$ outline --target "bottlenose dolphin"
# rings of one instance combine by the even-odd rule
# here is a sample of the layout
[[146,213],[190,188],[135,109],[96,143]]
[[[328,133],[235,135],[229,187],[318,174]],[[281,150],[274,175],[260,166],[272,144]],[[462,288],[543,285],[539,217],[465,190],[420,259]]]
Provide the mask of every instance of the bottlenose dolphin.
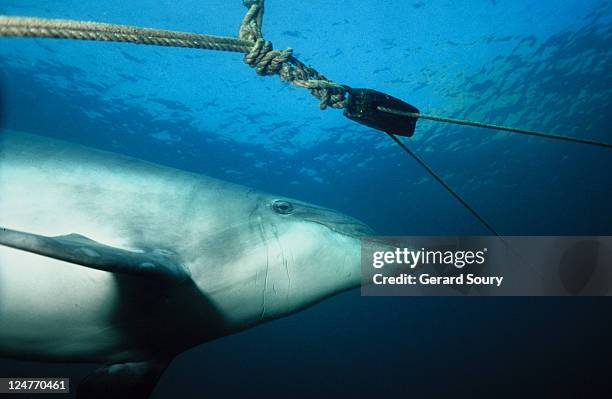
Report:
[[372,233],[365,224],[332,210],[291,199],[262,193],[245,187],[115,154],[15,131],[1,131],[0,140],[0,356],[43,361],[72,362],[95,362],[103,365],[83,381],[78,388],[78,397],[147,397],[173,356],[191,347],[300,310],[337,293],[360,285],[360,236]]

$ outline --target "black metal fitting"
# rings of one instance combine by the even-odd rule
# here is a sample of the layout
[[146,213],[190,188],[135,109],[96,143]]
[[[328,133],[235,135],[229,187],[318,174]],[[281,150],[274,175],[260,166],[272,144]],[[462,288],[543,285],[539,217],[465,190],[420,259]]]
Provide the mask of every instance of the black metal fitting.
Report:
[[366,126],[392,134],[396,135],[409,137],[413,135],[416,126],[417,118],[404,115],[399,115],[379,110],[379,107],[386,108],[401,112],[419,113],[419,110],[413,106],[403,101],[389,95],[370,89],[360,89],[348,88],[349,98],[348,103],[344,110],[344,115],[348,118]]

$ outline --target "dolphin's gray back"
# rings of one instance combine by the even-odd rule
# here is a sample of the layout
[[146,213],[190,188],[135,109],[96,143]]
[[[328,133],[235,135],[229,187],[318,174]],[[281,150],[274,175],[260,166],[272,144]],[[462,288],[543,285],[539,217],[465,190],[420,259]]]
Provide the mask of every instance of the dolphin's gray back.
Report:
[[[109,152],[93,150],[89,148],[24,133],[0,132],[0,223],[5,227],[43,234],[74,234],[75,224],[81,229],[78,233],[93,238],[105,233],[113,244],[127,244],[138,239],[143,243],[170,242],[181,243],[189,240],[189,229],[196,225],[199,229],[216,225],[217,209],[211,209],[210,203],[231,202],[231,198],[242,196],[245,188],[204,176],[169,168]],[[63,226],[59,217],[64,212],[70,212],[70,221]],[[228,195],[233,190],[237,195]]]

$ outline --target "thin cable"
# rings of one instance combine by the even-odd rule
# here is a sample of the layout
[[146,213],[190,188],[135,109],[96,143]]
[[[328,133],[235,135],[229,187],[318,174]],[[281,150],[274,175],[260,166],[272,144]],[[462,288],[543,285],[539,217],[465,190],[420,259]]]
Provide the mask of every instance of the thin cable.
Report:
[[387,133],[397,144],[417,162],[436,180],[456,199],[475,217],[495,236],[500,237],[500,235],[495,231],[491,225],[487,222],[465,201],[440,177],[423,161],[402,142],[393,134]]
[[612,148],[612,144],[585,139],[555,134],[516,128],[467,120],[457,119],[439,116],[409,112],[400,111],[384,107],[378,107],[378,110],[393,114],[441,122],[491,129],[534,136],[571,142],[596,146],[607,148]]

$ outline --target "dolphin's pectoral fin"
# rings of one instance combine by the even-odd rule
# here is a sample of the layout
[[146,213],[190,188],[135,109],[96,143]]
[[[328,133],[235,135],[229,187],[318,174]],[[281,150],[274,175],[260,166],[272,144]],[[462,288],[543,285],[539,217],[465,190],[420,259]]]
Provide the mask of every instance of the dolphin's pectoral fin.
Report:
[[7,229],[0,227],[0,245],[22,250],[95,269],[111,272],[146,277],[170,283],[180,283],[189,277],[188,272],[174,257],[166,251],[158,250],[143,252],[136,252],[105,245],[78,234],[50,237]]
[[117,399],[145,399],[149,397],[160,377],[170,362],[170,360],[154,361],[149,361],[107,365],[99,368],[82,380],[77,389],[77,399],[106,399],[110,398]]

